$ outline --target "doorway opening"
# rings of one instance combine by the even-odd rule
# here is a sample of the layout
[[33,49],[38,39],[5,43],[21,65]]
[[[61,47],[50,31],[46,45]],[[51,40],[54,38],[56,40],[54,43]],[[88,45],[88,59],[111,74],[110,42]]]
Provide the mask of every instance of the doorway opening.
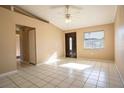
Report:
[[65,33],[65,47],[66,53],[66,57],[77,58],[77,54],[76,43],[76,32],[71,32],[73,33]]
[[24,26],[20,25],[16,25],[16,55],[17,63],[17,67],[27,66],[32,65],[30,64],[36,65],[37,61],[36,60],[36,29],[32,27]]

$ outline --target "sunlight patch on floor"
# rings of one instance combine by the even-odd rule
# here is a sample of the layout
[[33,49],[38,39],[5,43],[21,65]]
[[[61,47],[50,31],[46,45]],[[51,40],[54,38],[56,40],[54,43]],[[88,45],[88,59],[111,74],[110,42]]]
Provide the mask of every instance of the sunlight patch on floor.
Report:
[[91,67],[91,65],[82,64],[76,63],[68,63],[59,65],[61,67],[73,69],[79,70],[83,70]]

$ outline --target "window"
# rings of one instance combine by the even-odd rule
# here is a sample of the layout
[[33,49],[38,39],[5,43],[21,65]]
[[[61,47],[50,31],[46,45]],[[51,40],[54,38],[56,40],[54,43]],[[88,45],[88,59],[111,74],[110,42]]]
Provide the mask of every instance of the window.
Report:
[[84,48],[93,49],[105,48],[104,47],[104,31],[100,31],[96,32],[85,32],[84,35]]
[[69,50],[72,50],[72,37],[69,37]]

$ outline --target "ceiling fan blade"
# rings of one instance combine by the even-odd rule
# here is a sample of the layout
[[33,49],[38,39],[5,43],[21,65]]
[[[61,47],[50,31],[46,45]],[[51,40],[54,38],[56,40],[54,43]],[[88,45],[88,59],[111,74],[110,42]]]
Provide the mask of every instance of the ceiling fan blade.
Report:
[[62,8],[66,6],[62,5],[51,5],[50,8],[53,9]]
[[66,8],[68,6],[70,8],[76,9],[79,10],[84,9],[80,6],[72,5],[51,5],[50,8],[51,9],[64,8]]
[[73,8],[78,10],[82,10],[83,8],[81,6],[71,5],[70,4],[70,8]]

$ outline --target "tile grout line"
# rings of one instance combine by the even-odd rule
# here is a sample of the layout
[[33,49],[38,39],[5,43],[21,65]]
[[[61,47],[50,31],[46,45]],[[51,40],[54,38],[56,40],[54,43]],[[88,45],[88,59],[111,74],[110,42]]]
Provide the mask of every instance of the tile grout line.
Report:
[[[40,80],[44,80],[42,81],[49,83],[51,81],[48,81],[48,82],[43,79],[40,78],[40,77],[36,76],[33,74],[31,74],[25,71],[25,73],[30,74],[28,75],[33,75],[35,77],[39,78]],[[50,78],[57,79],[53,77],[52,77]],[[50,75],[46,76],[49,77],[50,77]],[[66,79],[62,80],[61,82],[65,80]],[[46,83],[43,87],[46,85],[47,85]],[[55,84],[54,86],[56,87]],[[53,74],[54,74],[54,73],[53,72]],[[52,83],[52,85],[53,85],[53,84]]]
[[114,63],[115,69],[116,67],[117,72],[119,75],[119,77],[123,85],[124,88],[124,82],[120,72],[118,69],[117,65],[115,64]]
[[98,83],[100,75],[100,74],[102,67],[102,63],[100,66],[100,69],[97,82],[96,85],[96,89],[98,87]]
[[15,84],[17,83],[8,76],[6,77],[11,81],[19,88],[21,87],[17,84]]
[[[38,78],[41,80],[42,80],[47,83],[49,83],[45,81],[39,77],[38,76],[34,76],[35,75],[33,74],[31,74],[25,71],[26,72],[22,71],[25,73],[30,74],[28,75],[33,75],[33,76]],[[27,81],[31,82],[37,86],[37,85],[30,80]],[[45,86],[47,84],[42,85]],[[38,87],[39,87],[39,86],[38,85]]]
[[88,77],[84,84],[83,89],[87,81],[92,73],[94,68],[95,68],[96,64],[95,62],[93,69],[92,67],[92,70],[88,76]]
[[[65,77],[65,79],[61,81],[61,82],[67,79]],[[59,82],[58,85],[60,84]],[[55,79],[56,79],[56,78],[55,77]],[[57,88],[57,85],[56,86]]]
[[19,76],[26,80],[34,85],[39,88],[40,87],[36,85],[36,84],[22,76],[22,75],[19,74]]

